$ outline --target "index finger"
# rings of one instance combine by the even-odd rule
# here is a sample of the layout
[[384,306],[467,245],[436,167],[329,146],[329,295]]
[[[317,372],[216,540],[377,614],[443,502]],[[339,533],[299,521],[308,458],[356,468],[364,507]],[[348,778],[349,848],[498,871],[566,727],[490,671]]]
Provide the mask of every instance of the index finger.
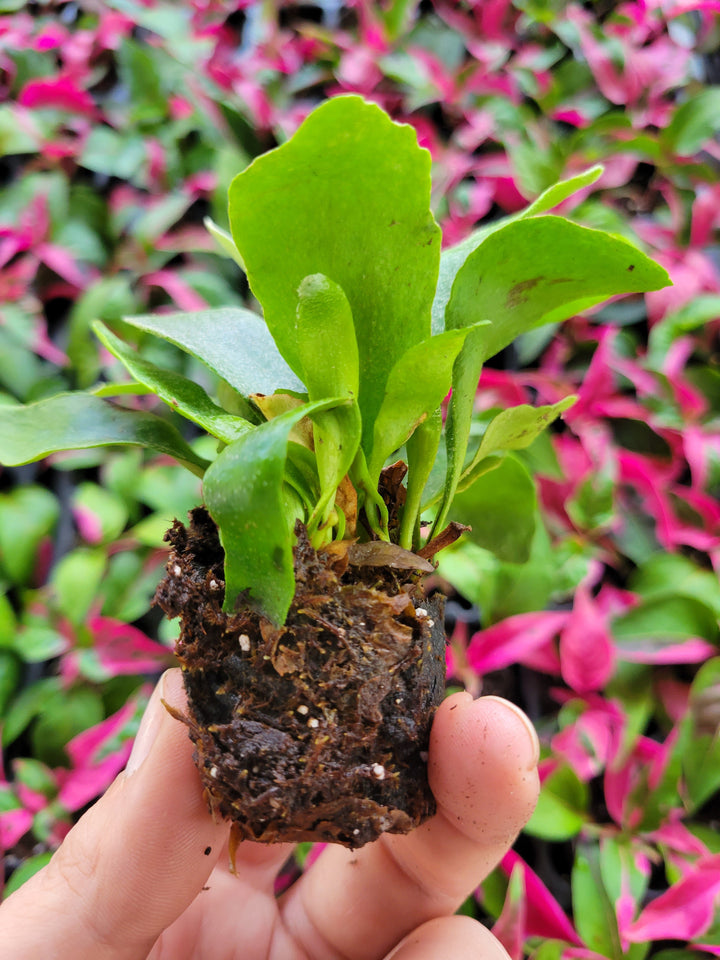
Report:
[[408,932],[431,918],[451,915],[501,859],[534,809],[538,791],[538,742],[530,723],[518,708],[500,698],[488,697],[473,701],[468,694],[457,694],[445,700],[436,713],[431,735],[428,774],[438,806],[437,815],[408,836],[386,835],[356,852],[329,845],[309,872],[284,896],[281,907],[286,927],[316,960],[364,960],[382,957]]

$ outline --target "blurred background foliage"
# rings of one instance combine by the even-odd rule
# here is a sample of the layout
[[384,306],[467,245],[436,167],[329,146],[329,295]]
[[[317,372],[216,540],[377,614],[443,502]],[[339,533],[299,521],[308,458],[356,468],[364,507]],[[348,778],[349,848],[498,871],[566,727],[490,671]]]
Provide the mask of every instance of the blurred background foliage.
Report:
[[[670,270],[674,287],[612,303],[522,338],[484,371],[477,398],[476,433],[498,406],[554,402],[572,392],[580,398],[553,430],[518,455],[523,467],[483,486],[466,511],[477,528],[513,509],[535,516],[529,562],[502,561],[468,538],[444,555],[434,583],[448,591],[450,683],[511,697],[530,714],[542,734],[540,806],[514,849],[463,908],[491,925],[512,956],[682,960],[700,951],[720,955],[720,659],[718,652],[720,533],[720,374],[717,336],[720,316],[720,3],[710,0],[567,1],[563,0],[398,0],[313,3],[125,0],[45,3],[0,0],[0,403],[28,402],[121,375],[114,360],[89,333],[98,318],[119,329],[126,314],[249,302],[241,270],[221,255],[201,224],[207,214],[224,227],[229,179],[259,153],[285,140],[320,99],[357,91],[413,126],[433,157],[434,209],[448,246],[478,226],[523,207],[549,185],[601,162],[603,177],[561,205],[560,214],[628,236]],[[0,474],[0,840],[9,892],[45,863],[76,817],[106,788],[124,764],[154,676],[170,663],[174,630],[149,604],[166,559],[162,532],[200,499],[199,481],[174,465],[131,448],[67,454]],[[148,359],[199,379],[221,402],[232,403],[231,390],[171,345],[124,328]],[[288,883],[309,852],[303,847],[283,880]]]

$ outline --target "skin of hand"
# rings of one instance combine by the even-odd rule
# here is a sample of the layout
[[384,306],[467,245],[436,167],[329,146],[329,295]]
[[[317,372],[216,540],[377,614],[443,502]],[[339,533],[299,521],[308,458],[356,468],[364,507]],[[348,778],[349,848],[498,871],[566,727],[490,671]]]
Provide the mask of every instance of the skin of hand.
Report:
[[538,790],[538,740],[527,718],[514,705],[493,696],[474,700],[466,692],[449,696],[438,709],[433,723],[428,762],[430,784],[438,804],[438,814],[408,836],[387,835],[355,852],[329,844],[309,870],[277,899],[273,881],[292,849],[289,845],[240,844],[236,860],[237,876],[228,871],[227,823],[215,823],[207,812],[185,727],[166,712],[161,700],[182,711],[185,703],[180,670],[164,673],[148,705],[127,769],[71,831],[49,864],[0,905],[0,938],[3,960],[256,960],[475,960],[508,960],[502,946],[479,922],[453,913],[504,855],[534,808]]

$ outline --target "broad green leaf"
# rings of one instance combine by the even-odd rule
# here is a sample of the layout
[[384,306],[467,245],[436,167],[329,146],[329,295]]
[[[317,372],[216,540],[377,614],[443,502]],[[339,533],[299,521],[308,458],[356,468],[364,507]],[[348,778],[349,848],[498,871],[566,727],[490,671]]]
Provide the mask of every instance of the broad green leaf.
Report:
[[603,882],[600,866],[598,848],[588,843],[580,843],[577,847],[571,878],[574,923],[582,940],[591,950],[614,960],[621,960],[623,953],[620,941],[615,910]]
[[218,527],[225,554],[225,610],[233,613],[239,593],[248,590],[248,599],[261,613],[277,624],[283,623],[294,594],[294,581],[292,547],[294,517],[288,517],[284,511],[283,486],[288,443],[290,431],[304,416],[310,416],[343,402],[343,398],[305,404],[264,423],[225,448],[207,470],[203,484],[204,500]]
[[[24,487],[18,487],[5,494],[0,494],[0,570],[16,584],[23,585],[30,581],[37,563],[37,551],[41,541],[52,533],[60,515],[60,506],[51,492],[43,487],[33,485]],[[18,409],[14,407],[0,407],[0,424],[5,410]]]
[[491,551],[500,559],[523,564],[529,557],[536,524],[536,495],[534,483],[526,468],[511,455],[501,458],[486,458],[484,464],[488,471],[477,478],[469,488],[455,496],[451,511],[451,518],[471,526],[471,530],[467,535],[474,543]]
[[303,380],[311,402],[334,397],[347,397],[351,403],[315,414],[313,428],[313,438],[321,489],[321,497],[308,524],[309,531],[326,521],[333,507],[336,489],[352,465],[360,442],[362,426],[357,400],[359,385],[359,361],[358,348],[350,305],[341,287],[320,273],[305,277],[299,288],[296,315],[297,345]]
[[561,841],[570,839],[578,834],[588,820],[588,811],[589,795],[587,787],[575,774],[569,766],[561,765],[543,781],[537,805],[525,829],[529,835],[552,841]]
[[245,397],[252,393],[270,394],[279,389],[303,389],[300,380],[294,375],[278,352],[272,337],[261,317],[242,307],[209,309],[201,311],[127,317],[123,318],[126,323],[166,340],[201,360]]
[[250,286],[263,307],[265,319],[283,356],[299,377],[301,367],[294,321],[298,286],[306,276],[320,271],[342,287],[352,310],[360,356],[360,403],[366,448],[372,443],[372,428],[391,368],[410,347],[430,336],[430,313],[439,262],[440,232],[430,212],[430,154],[418,146],[415,132],[410,126],[394,124],[380,108],[355,96],[342,96],[324,102],[305,121],[287,143],[257,159],[234,179],[229,190],[229,217],[233,238],[245,263]]
[[208,462],[197,456],[172,425],[148,412],[124,409],[93,395],[79,392],[71,394],[63,394],[25,406],[0,405],[0,462],[10,467],[42,459],[52,453],[62,450],[73,450],[117,444],[137,444],[171,456],[195,473],[201,476]]
[[468,334],[475,331],[457,330],[449,331],[416,344],[400,357],[388,376],[385,393],[374,424],[372,450],[368,463],[371,478],[376,482],[387,457],[401,446],[419,424],[438,408],[450,389],[454,362]]
[[579,174],[549,187],[526,208],[511,216],[499,219],[475,231],[461,242],[444,250],[441,256],[438,283],[432,310],[432,324],[434,333],[441,332],[445,327],[445,312],[457,273],[471,253],[479,247],[490,235],[514,221],[546,213],[583,188],[592,184],[599,178],[603,170],[602,166],[597,165]]
[[488,319],[492,323],[481,332],[483,361],[495,355],[522,333],[542,324],[552,312],[552,320],[560,319],[554,312],[561,308],[567,311],[580,300],[585,307],[617,294],[659,289],[669,283],[667,272],[625,239],[579,225],[557,216],[540,216],[512,222],[494,233],[468,257],[456,276],[446,313],[446,329],[454,329]]
[[472,482],[474,468],[485,458],[500,451],[519,450],[530,446],[540,433],[575,402],[576,396],[569,396],[555,404],[537,407],[523,404],[501,411],[489,424],[483,436],[479,447],[469,466],[464,470],[460,482],[461,490],[467,481]]
[[436,522],[436,529],[443,524],[464,462],[474,397],[483,363],[512,342],[517,336],[545,323],[561,319],[615,294],[657,289],[669,283],[667,272],[624,239],[574,224],[560,217],[538,216],[510,222],[494,232],[469,255],[457,271],[445,313],[445,329],[455,329],[490,319],[489,326],[471,333],[459,355],[453,375],[453,390],[447,423],[448,471],[444,500]]
[[214,403],[200,385],[174,371],[163,369],[146,360],[116,336],[103,324],[98,321],[91,325],[97,336],[110,352],[121,361],[130,374],[138,381],[148,387],[174,410],[194,422],[225,443],[230,443],[252,427],[247,421],[230,414]]

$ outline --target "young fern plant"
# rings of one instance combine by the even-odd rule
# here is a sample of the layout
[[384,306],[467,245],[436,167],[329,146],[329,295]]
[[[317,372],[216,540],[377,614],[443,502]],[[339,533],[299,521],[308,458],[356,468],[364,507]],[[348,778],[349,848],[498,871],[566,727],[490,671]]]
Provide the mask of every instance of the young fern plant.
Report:
[[[165,339],[207,364],[226,384],[217,403],[196,382],[152,364],[103,324],[94,324],[95,333],[136,382],[173,408],[170,418],[121,405],[126,383],[55,397],[27,406],[0,405],[0,462],[23,464],[59,450],[129,442],[169,455],[202,478],[204,507],[192,512],[189,529],[175,521],[168,572],[156,598],[168,615],[183,619],[177,650],[189,695],[188,725],[211,808],[234,821],[234,835],[258,840],[325,839],[357,847],[383,832],[411,830],[435,809],[423,766],[431,718],[443,689],[442,601],[425,599],[421,578],[434,568],[428,561],[462,531],[462,497],[491,470],[524,469],[512,458],[573,402],[572,396],[546,407],[517,406],[496,414],[480,438],[471,437],[474,401],[482,365],[521,334],[566,318],[615,294],[658,289],[669,282],[665,271],[624,239],[546,213],[601,174],[597,167],[549,189],[523,212],[490,225],[441,253],[441,234],[430,210],[431,161],[410,127],[394,123],[380,108],[352,95],[323,102],[285,144],[258,158],[232,181],[229,196],[230,234],[208,224],[223,249],[241,265],[264,316],[238,308],[126,318],[124,327]],[[185,416],[218,440],[216,455],[209,463],[178,433],[174,415]]]

